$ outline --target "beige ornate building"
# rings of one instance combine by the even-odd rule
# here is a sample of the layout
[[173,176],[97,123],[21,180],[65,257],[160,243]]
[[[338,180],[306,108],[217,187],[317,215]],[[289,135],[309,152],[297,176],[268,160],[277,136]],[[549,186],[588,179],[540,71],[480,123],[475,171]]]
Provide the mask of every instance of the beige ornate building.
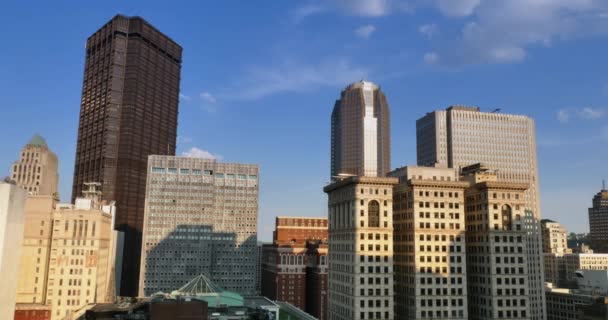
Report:
[[45,139],[36,133],[27,144],[22,148],[19,160],[13,163],[11,173],[11,179],[15,181],[17,185],[27,190],[30,195],[34,195],[57,196],[58,174],[58,163],[57,156],[49,149]]
[[27,193],[21,188],[13,184],[9,183],[0,182],[0,289],[0,314],[2,318],[11,319],[15,309],[16,295],[16,289],[18,285],[17,278],[19,264],[20,244],[23,238],[24,208],[24,204]]
[[417,141],[417,164],[431,166],[436,163],[450,167],[457,171],[464,167],[480,162],[496,170],[499,181],[524,184],[529,186],[524,195],[526,212],[532,213],[527,220],[527,248],[532,319],[537,320],[546,319],[540,237],[540,206],[537,157],[534,120],[527,116],[500,113],[498,109],[493,112],[483,112],[477,107],[452,106],[447,109],[430,112],[416,121]]
[[329,216],[329,275],[328,320],[394,320],[393,251],[393,186],[399,181],[395,178],[367,177],[346,177],[327,186],[323,190],[328,194]]
[[394,187],[394,235],[395,319],[468,319],[466,264],[464,193],[469,184],[465,182],[459,182],[453,169],[429,167],[411,167],[407,166],[391,172],[389,176],[399,178],[399,184]]
[[159,291],[170,292],[179,288],[195,277],[204,274],[215,283],[225,289],[245,295],[252,295],[256,292],[257,221],[258,215],[259,169],[256,164],[220,163],[214,160],[195,158],[151,155],[148,161],[148,167],[141,263],[139,296],[148,296]]
[[118,288],[116,281],[116,267],[120,268],[120,255],[117,251],[121,244],[122,235],[113,229],[115,210],[114,205],[99,201],[101,193],[97,191],[98,183],[87,183],[88,189],[84,191],[85,197],[76,199],[76,204],[57,204],[55,198],[48,196],[31,196],[27,201],[25,235],[22,245],[23,251],[20,261],[17,293],[19,305],[39,304],[49,306],[51,311],[51,319],[73,319],[87,304],[113,302]]
[[557,222],[547,219],[542,219],[541,222],[542,239],[543,247],[543,253],[570,253],[573,251],[567,247],[567,230],[561,225]]
[[498,181],[496,174],[489,172],[478,166],[462,169],[471,185],[465,192],[466,238],[469,309],[469,319],[531,319],[530,290],[526,247],[527,235],[523,221],[526,206],[525,191],[529,188],[527,184],[503,182]]

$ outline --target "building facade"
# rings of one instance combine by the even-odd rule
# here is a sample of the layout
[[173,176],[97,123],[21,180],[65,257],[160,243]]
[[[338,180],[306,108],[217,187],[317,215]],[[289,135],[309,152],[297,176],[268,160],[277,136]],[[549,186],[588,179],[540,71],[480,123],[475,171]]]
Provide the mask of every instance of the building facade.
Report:
[[360,177],[351,177],[337,181],[325,187],[324,192],[328,193],[329,241],[329,277],[328,320],[394,320],[393,247],[393,187],[399,180],[395,178],[373,177]]
[[159,291],[170,292],[182,286],[197,275],[204,274],[216,284],[228,290],[245,295],[254,295],[256,287],[258,194],[258,166],[249,164],[221,163],[207,159],[154,155],[149,157],[147,179],[143,250],[142,251],[139,296],[148,296]]
[[608,253],[608,190],[604,185],[601,191],[594,196],[592,202],[592,207],[588,209],[589,217],[591,248],[598,253]]
[[549,253],[545,253],[543,256],[545,267],[545,278],[547,282],[553,283],[553,286],[565,288],[577,288],[577,278],[576,270],[608,270],[608,254],[584,253],[567,253],[563,254]]
[[465,182],[460,182],[453,169],[429,167],[404,167],[391,172],[389,176],[399,178],[399,184],[395,186],[393,196],[395,304],[395,319],[468,319],[466,264],[464,193],[469,184]]
[[340,99],[335,102],[331,118],[331,178],[341,175],[368,176],[385,176],[390,170],[390,120],[389,107],[385,96],[378,86],[368,81],[361,81],[352,84],[342,91]]
[[0,182],[0,274],[2,274],[0,281],[0,314],[5,315],[13,315],[15,311],[16,291],[18,285],[17,276],[19,273],[19,260],[21,249],[21,243],[23,239],[24,210],[25,200],[27,196],[27,192],[16,185],[9,183]]
[[91,303],[107,303],[115,300],[117,288],[116,269],[121,265],[116,263],[118,247],[121,245],[119,233],[113,229],[116,208],[113,203],[109,204],[101,199],[101,193],[97,190],[99,183],[87,183],[88,189],[84,190],[85,197],[76,199],[75,204],[58,204],[53,212],[51,244],[46,295],[46,304],[51,305],[51,319],[69,319],[83,307]]
[[17,185],[27,190],[30,195],[57,196],[58,174],[58,162],[57,157],[49,148],[44,138],[37,134],[35,134],[21,151],[19,159],[13,163],[11,173],[11,179],[17,183]]
[[541,222],[541,229],[543,248],[543,253],[570,253],[573,251],[567,247],[567,230],[563,226],[556,222],[548,219],[542,219]]
[[477,171],[467,174],[466,179],[472,184],[465,192],[466,237],[468,297],[469,319],[532,319],[528,270],[526,242],[527,234],[523,224],[523,217],[526,210],[525,191],[529,188],[527,184],[500,182],[495,174]]
[[275,230],[273,234],[273,243],[264,245],[262,263],[262,294],[273,300],[287,302],[309,313],[319,319],[325,320],[327,316],[327,258],[328,222],[326,218],[293,217],[277,217]]
[[116,221],[118,229],[125,232],[125,252],[134,253],[125,256],[123,275],[122,295],[133,296],[137,294],[139,276],[140,256],[146,184],[147,159],[149,154],[175,155],[182,47],[141,18],[117,15],[87,39],[82,94],[73,183],[72,200],[81,194],[84,183],[92,181],[101,182],[104,200],[115,201],[119,210]]
[[538,187],[538,171],[534,120],[526,116],[506,114],[496,112],[482,112],[476,107],[452,106],[447,109],[429,113],[416,121],[417,147],[417,164],[423,166],[444,165],[459,171],[464,167],[480,162],[496,170],[499,181],[526,184],[530,186],[524,194],[526,211],[532,213],[534,221],[527,221],[529,228],[527,251],[529,255],[528,261],[529,279],[531,291],[531,301],[532,319],[541,320],[546,318],[544,295],[543,266],[540,257],[540,234],[532,234],[536,230],[540,231],[540,203]]

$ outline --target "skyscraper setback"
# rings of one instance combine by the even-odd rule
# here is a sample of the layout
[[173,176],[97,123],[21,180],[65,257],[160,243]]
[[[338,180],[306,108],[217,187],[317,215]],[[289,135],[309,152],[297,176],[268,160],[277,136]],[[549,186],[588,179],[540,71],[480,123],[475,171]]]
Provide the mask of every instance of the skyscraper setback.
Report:
[[376,84],[366,81],[361,81],[352,84],[342,91],[340,99],[336,101],[331,118],[331,176],[335,177],[341,174],[361,176],[385,176],[390,169],[390,119],[388,103],[384,94]]
[[147,163],[148,154],[175,155],[182,47],[141,18],[117,15],[87,39],[86,53],[72,196],[73,201],[81,193],[84,183],[93,181],[100,182],[104,200],[115,200],[117,208],[116,227],[125,232],[125,252],[131,253],[124,256],[122,295],[136,295],[138,286],[139,262],[143,221]]

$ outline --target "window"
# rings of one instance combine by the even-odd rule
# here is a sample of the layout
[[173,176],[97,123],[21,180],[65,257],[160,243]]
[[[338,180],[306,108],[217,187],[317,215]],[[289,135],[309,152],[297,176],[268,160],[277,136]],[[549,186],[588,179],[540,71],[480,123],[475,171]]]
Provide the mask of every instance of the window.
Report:
[[227,178],[232,179],[236,178],[235,177],[235,174],[227,174]]
[[373,200],[368,203],[368,227],[380,227],[380,206],[378,202],[374,200]]
[[177,172],[177,168],[169,168],[168,167],[167,172],[171,174],[176,174]]
[[198,169],[193,169],[192,172],[192,174],[196,175],[200,175],[202,174],[202,170]]
[[165,173],[165,168],[157,167],[153,167],[152,169],[152,173]]
[[217,173],[215,174],[216,178],[222,178],[223,179],[224,178],[224,174],[222,173]]
[[502,217],[503,229],[507,230],[511,230],[512,226],[511,227],[512,222],[511,213],[512,211],[510,206],[508,205],[503,205],[502,208]]
[[190,170],[188,169],[180,169],[180,174],[189,174]]

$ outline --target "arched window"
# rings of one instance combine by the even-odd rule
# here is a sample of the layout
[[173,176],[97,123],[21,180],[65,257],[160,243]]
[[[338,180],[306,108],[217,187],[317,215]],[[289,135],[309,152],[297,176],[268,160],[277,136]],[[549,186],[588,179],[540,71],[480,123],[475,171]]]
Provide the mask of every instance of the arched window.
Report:
[[512,211],[510,206],[508,205],[503,205],[502,208],[502,220],[503,230],[511,230],[512,228],[512,216],[511,218]]
[[380,206],[378,202],[374,200],[373,200],[368,203],[368,227],[379,227],[380,225]]
[[287,263],[287,257],[285,255],[281,255],[281,263],[282,265],[286,265]]

